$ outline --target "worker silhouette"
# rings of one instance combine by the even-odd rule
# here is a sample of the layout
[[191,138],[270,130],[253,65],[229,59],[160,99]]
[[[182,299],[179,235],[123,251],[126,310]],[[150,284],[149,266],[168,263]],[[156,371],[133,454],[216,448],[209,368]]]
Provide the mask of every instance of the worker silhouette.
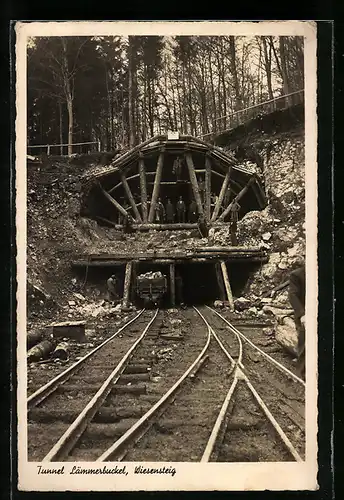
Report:
[[165,210],[166,214],[166,222],[169,223],[173,223],[174,221],[175,214],[174,207],[170,199],[168,199],[167,202]]
[[176,176],[176,180],[179,181],[181,180],[182,170],[183,161],[178,155],[177,157],[174,161],[172,168],[172,171],[175,176]]
[[209,229],[205,216],[201,214],[198,219],[198,228],[202,238],[207,238],[209,234]]
[[185,221],[185,219],[186,207],[184,202],[182,196],[180,196],[176,206],[177,218],[177,222],[180,223],[184,223]]
[[110,277],[107,281],[108,297],[108,301],[111,302],[118,300],[117,287],[117,280],[115,274],[114,274],[110,276]]
[[197,205],[195,201],[196,200],[192,200],[189,206],[188,215],[188,221],[191,223],[196,223],[197,221]]
[[132,215],[128,213],[124,216],[123,227],[123,232],[127,234],[133,233],[134,230],[133,225],[133,217],[131,216]]
[[155,222],[160,224],[164,223],[165,217],[165,209],[161,201],[161,199],[159,196],[155,209]]
[[231,242],[234,247],[238,244],[237,235],[237,229],[238,215],[241,208],[241,207],[238,202],[234,201],[233,202],[230,212],[230,230]]

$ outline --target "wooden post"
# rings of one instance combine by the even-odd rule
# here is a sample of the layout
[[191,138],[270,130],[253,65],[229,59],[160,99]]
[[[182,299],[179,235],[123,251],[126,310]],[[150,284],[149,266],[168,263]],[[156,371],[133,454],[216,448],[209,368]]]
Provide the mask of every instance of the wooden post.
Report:
[[131,283],[132,267],[132,261],[128,261],[126,264],[125,275],[124,285],[123,300],[123,306],[127,308],[129,306],[130,290]]
[[225,285],[226,293],[230,308],[231,311],[234,311],[234,304],[232,292],[230,284],[226,265],[224,261],[221,261],[220,264],[222,272],[223,280]]
[[188,168],[190,180],[192,186],[193,192],[197,207],[198,211],[198,215],[204,215],[203,209],[202,202],[199,191],[197,179],[196,175],[193,161],[191,153],[186,153],[186,160]]
[[132,282],[134,285],[135,286],[131,287],[131,292],[130,294],[131,298],[131,302],[133,303],[135,299],[135,290],[137,275],[137,262],[133,261],[132,262],[132,273],[131,278]]
[[252,176],[245,187],[244,187],[232,201],[224,211],[219,217],[218,219],[219,221],[224,219],[229,213],[234,203],[239,201],[246,193],[251,185],[255,182],[255,178],[256,177]]
[[171,305],[173,307],[175,307],[175,265],[176,264],[172,263],[170,265],[170,287]]
[[159,155],[157,166],[154,183],[152,197],[151,202],[148,219],[148,222],[153,222],[155,209],[157,201],[159,196],[160,184],[162,173],[164,154],[162,151]]
[[128,216],[128,212],[124,209],[122,205],[120,205],[110,194],[105,191],[103,187],[99,184],[101,190],[104,195],[116,208],[122,215],[127,216]]
[[209,155],[206,155],[205,162],[205,214],[207,222],[210,222],[211,214],[211,164],[210,160]]
[[217,261],[215,264],[215,270],[218,284],[219,288],[220,296],[220,300],[224,301],[225,299],[225,294],[224,285],[220,268],[219,269],[219,264]]
[[226,192],[228,188],[231,172],[231,167],[230,167],[225,176],[221,189],[218,199],[214,208],[214,210],[211,218],[211,222],[215,221],[218,215],[225,196]]
[[136,219],[138,222],[142,222],[141,216],[136,205],[135,201],[133,196],[126,178],[124,174],[122,172],[121,174],[121,181],[131,206],[135,215]]
[[145,166],[143,158],[139,158],[139,171],[140,181],[141,201],[142,217],[144,222],[148,221],[147,195],[146,175]]

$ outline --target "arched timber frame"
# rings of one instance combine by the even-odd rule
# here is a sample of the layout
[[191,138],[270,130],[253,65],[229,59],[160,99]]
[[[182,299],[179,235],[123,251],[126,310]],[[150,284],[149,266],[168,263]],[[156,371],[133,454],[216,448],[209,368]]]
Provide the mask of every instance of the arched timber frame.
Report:
[[[231,208],[234,202],[238,202],[241,207],[239,218],[249,211],[263,209],[267,202],[262,184],[258,175],[239,165],[235,158],[218,147],[191,136],[182,135],[177,139],[170,139],[166,136],[156,136],[138,145],[115,159],[110,165],[96,168],[86,175],[86,185],[84,190],[83,209],[84,214],[106,224],[122,228],[123,217],[130,213],[133,219],[133,228],[138,230],[157,229],[184,229],[197,227],[197,223],[154,223],[156,205],[160,197],[164,204],[169,197],[175,203],[180,195],[188,205],[192,199],[196,202],[198,214],[202,214],[210,226],[217,226],[228,222]],[[176,157],[180,159],[182,165],[181,176],[177,179],[172,170]]]

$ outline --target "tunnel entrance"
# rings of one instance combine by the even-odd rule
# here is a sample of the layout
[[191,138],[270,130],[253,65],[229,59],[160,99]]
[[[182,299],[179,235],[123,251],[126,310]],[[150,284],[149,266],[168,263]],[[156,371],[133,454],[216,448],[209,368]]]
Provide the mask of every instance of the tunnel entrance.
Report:
[[176,265],[176,275],[179,274],[182,280],[182,299],[185,304],[190,305],[194,305],[209,304],[220,298],[220,294],[219,285],[216,272],[215,264],[212,262],[209,263],[187,264]]
[[[165,281],[164,291],[159,300],[159,307],[168,308],[174,305],[178,306],[182,304],[191,305],[213,304],[215,300],[228,301],[223,275],[220,264],[221,260],[213,259],[205,259],[201,262],[191,262],[187,259],[179,260],[169,260],[164,263],[152,259],[148,261],[136,261],[132,267],[128,297],[131,303],[139,307],[147,307],[138,292],[137,283],[137,277],[143,274],[160,272]],[[103,258],[102,262],[90,262],[88,268],[77,267],[79,277],[84,283],[84,289],[86,293],[94,293],[101,298],[108,298],[107,280],[113,273],[116,277],[116,286],[118,299],[122,300],[124,294],[126,267],[128,263],[124,262],[112,266],[110,261],[106,262]],[[225,263],[232,293],[234,299],[241,296],[245,293],[245,289],[249,283],[253,272],[260,268],[261,263],[252,261],[248,259],[227,259]]]

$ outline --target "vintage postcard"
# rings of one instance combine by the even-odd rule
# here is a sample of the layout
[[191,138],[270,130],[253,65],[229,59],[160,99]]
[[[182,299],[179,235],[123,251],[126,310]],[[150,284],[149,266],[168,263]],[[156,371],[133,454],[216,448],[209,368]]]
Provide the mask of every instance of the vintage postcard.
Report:
[[80,22],[18,22],[16,26],[16,180],[18,368],[18,489],[26,491],[317,490],[317,192],[316,23],[298,21],[252,22]]

